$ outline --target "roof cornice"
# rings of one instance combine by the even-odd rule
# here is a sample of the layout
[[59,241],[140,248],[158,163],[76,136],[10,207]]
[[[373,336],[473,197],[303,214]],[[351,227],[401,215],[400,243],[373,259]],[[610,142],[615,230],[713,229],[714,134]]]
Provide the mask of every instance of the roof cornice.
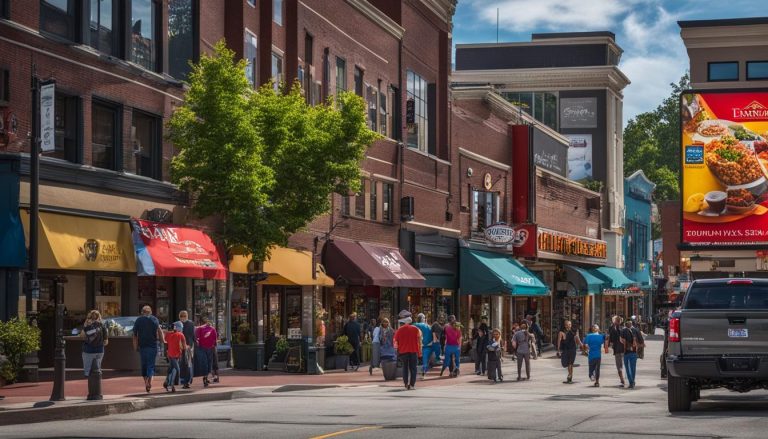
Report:
[[687,49],[697,48],[735,47],[754,46],[764,46],[768,45],[768,24],[756,24],[752,25],[717,26],[707,27],[694,27],[681,29],[681,36]]
[[452,22],[452,18],[455,12],[458,0],[420,0],[421,3],[434,13],[442,20],[450,25]]
[[495,85],[497,89],[509,90],[532,91],[609,88],[621,97],[623,88],[630,84],[630,80],[615,66],[588,66],[584,67],[552,68],[517,69],[461,70],[452,72],[450,80],[454,83],[483,83]]
[[405,29],[377,8],[370,4],[368,0],[346,0],[346,2],[374,23],[395,37],[400,41],[403,37]]
[[456,49],[487,48],[518,47],[533,46],[533,47],[542,46],[551,46],[555,45],[559,46],[572,45],[595,45],[593,44],[607,45],[613,49],[616,53],[623,54],[623,49],[610,37],[595,36],[593,37],[571,38],[556,38],[535,40],[526,42],[481,43],[474,43],[456,44]]

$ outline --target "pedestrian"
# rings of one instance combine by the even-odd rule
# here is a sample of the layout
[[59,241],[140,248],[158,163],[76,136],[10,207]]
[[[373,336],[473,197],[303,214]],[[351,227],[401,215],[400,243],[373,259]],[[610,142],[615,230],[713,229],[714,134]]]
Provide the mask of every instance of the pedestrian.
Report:
[[171,331],[165,335],[165,342],[167,346],[167,357],[169,364],[167,376],[163,386],[167,392],[170,386],[171,392],[176,392],[175,382],[180,375],[180,360],[183,354],[187,351],[187,347],[185,337],[183,333],[183,323],[177,320],[171,327]]
[[354,312],[349,315],[349,319],[343,328],[343,335],[347,336],[349,343],[353,346],[353,351],[350,357],[350,364],[355,371],[359,370],[360,363],[361,327],[357,320],[357,313]]
[[625,382],[623,374],[624,356],[625,351],[624,346],[621,340],[621,336],[623,319],[619,316],[615,315],[612,318],[612,324],[608,331],[608,335],[605,346],[607,349],[610,345],[613,350],[615,363],[620,381],[619,387],[625,387]]
[[498,328],[494,328],[491,333],[488,346],[486,347],[488,363],[487,365],[488,369],[488,379],[493,381],[495,383],[503,381],[503,375],[501,367],[503,348],[502,344],[501,332]]
[[193,369],[194,348],[196,343],[195,336],[195,326],[193,322],[188,319],[188,313],[185,309],[179,312],[179,320],[183,326],[183,330],[182,330],[185,340],[186,349],[181,355],[179,380],[184,389],[189,389],[191,385],[194,376]]
[[369,368],[369,374],[372,375],[373,369],[380,367],[381,355],[381,341],[380,337],[381,333],[381,325],[378,325],[373,328],[371,335],[372,356]]
[[538,323],[536,316],[531,316],[531,324],[529,328],[535,337],[535,341],[537,353],[540,355],[543,347],[544,333],[542,329]]
[[439,339],[435,335],[432,330],[432,326],[426,323],[426,317],[423,313],[417,314],[417,323],[414,325],[421,331],[422,337],[422,379],[424,379],[426,374],[431,366],[431,357],[435,356],[435,361],[439,361],[440,349]]
[[642,347],[644,347],[644,340],[640,331],[634,327],[631,321],[627,321],[621,335],[621,339],[625,349],[624,358],[624,366],[626,371],[627,379],[629,383],[629,389],[635,389],[636,368],[638,356],[637,352]]
[[440,363],[442,355],[444,351],[445,337],[444,338],[443,328],[445,324],[445,314],[440,313],[437,320],[433,323],[431,329],[435,340],[437,341],[437,345],[433,347],[433,352],[436,352],[436,356],[435,361]]
[[395,359],[396,353],[394,346],[394,336],[395,332],[393,328],[391,327],[389,319],[385,318],[382,321],[379,335],[380,341],[380,360],[385,361],[391,361]]
[[158,354],[158,343],[163,343],[164,337],[158,319],[152,315],[152,310],[150,306],[144,306],[142,309],[142,315],[135,320],[133,328],[133,347],[140,355],[142,377],[144,378],[145,388],[147,393],[151,392],[152,380],[154,374],[156,358]]
[[[92,310],[88,314],[80,333],[84,339],[82,349],[83,371],[85,377],[89,377],[92,374],[100,376],[102,374],[101,365],[104,355],[105,347],[108,343],[108,332],[106,327],[103,323],[99,310]],[[103,399],[102,395],[91,393],[91,387],[89,383],[89,393],[87,397],[88,400],[99,400]]]
[[530,380],[530,365],[531,339],[532,335],[528,329],[527,321],[524,320],[520,323],[518,331],[513,336],[513,343],[515,346],[515,354],[517,362],[517,381],[521,381],[522,379],[521,373],[523,364],[525,365],[526,375],[526,380]]
[[606,336],[600,332],[600,328],[597,324],[593,324],[589,333],[585,338],[584,342],[588,347],[589,373],[590,380],[594,381],[594,387],[599,387],[600,373],[602,352],[603,348],[607,354],[609,350],[605,344]]
[[475,372],[478,375],[486,375],[487,357],[487,349],[489,338],[488,327],[486,323],[482,323],[478,329],[476,343],[476,349]]
[[396,348],[398,356],[402,361],[403,365],[403,379],[406,390],[410,390],[415,388],[418,358],[422,355],[422,336],[420,330],[412,324],[411,312],[404,310],[399,313],[399,321],[400,326],[394,336],[394,347]]
[[207,367],[206,373],[203,377],[204,387],[208,387],[210,383],[208,376],[210,374],[214,383],[219,383],[217,351],[218,334],[215,328],[211,325],[210,320],[207,316],[201,316],[201,325],[195,329],[195,334],[196,342],[200,349],[201,354],[205,356]]
[[571,321],[566,321],[563,328],[558,335],[557,347],[558,355],[560,356],[562,366],[568,370],[567,380],[562,383],[569,384],[573,384],[573,369],[578,347],[584,347],[579,337],[578,330],[574,329]]
[[445,354],[440,374],[441,377],[447,367],[451,377],[457,377],[460,373],[460,357],[462,337],[461,330],[455,316],[451,314],[448,318],[448,322],[443,328],[446,341],[445,350]]

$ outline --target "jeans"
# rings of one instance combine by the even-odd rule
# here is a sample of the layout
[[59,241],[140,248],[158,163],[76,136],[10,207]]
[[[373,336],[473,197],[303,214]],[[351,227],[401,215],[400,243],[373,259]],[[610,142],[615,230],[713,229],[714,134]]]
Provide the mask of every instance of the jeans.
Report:
[[530,353],[520,353],[516,353],[517,367],[518,377],[521,377],[522,368],[523,364],[525,365],[526,375],[527,378],[530,378]]
[[[443,361],[442,371],[453,366],[458,370],[460,365],[460,347],[457,345],[445,345],[445,357]],[[452,365],[452,361],[456,363]]]
[[354,350],[350,356],[350,361],[349,361],[351,366],[359,366],[361,357],[360,354],[361,347],[359,343],[357,344],[353,344],[353,348]]
[[216,347],[211,348],[203,348],[207,359],[209,369],[209,373],[214,375],[218,375],[218,364]]
[[484,375],[486,372],[486,360],[487,352],[484,350],[481,351],[479,349],[477,352],[477,358],[475,362],[475,366],[476,372],[479,372]]
[[92,370],[93,360],[96,360],[96,369],[92,371],[97,374],[101,372],[101,365],[104,353],[88,353],[82,352],[83,368],[84,376],[89,376]]
[[637,353],[633,352],[626,352],[624,355],[624,367],[626,371],[626,375],[629,383],[629,386],[634,387],[635,383],[636,370],[637,358]]
[[192,360],[191,349],[190,352],[183,354],[180,363],[180,368],[183,369],[184,374],[180,372],[180,382],[182,385],[191,384],[193,377],[193,362]]
[[501,366],[501,360],[496,356],[498,355],[494,352],[489,353],[489,357],[487,365],[488,369],[488,379],[496,381],[497,380],[502,380],[503,376]]
[[417,370],[418,354],[414,352],[415,353],[407,353],[399,354],[399,358],[402,360],[403,366],[403,380],[405,385],[409,385],[412,387],[415,385],[416,381]]
[[158,352],[157,346],[153,346],[149,347],[140,347],[139,351],[140,355],[141,365],[141,370],[142,376],[150,378],[154,376],[155,363]]
[[166,379],[166,386],[174,386],[175,384],[176,377],[180,375],[180,371],[179,360],[178,358],[170,358],[169,356],[168,361],[169,361],[168,372]]
[[601,362],[601,358],[593,358],[589,360],[589,376],[594,378],[596,382],[599,382]]
[[430,357],[433,353],[435,356],[435,362],[439,361],[440,357],[440,347],[439,343],[433,343],[429,346],[423,346],[422,351],[422,364],[424,374],[429,370],[430,366]]

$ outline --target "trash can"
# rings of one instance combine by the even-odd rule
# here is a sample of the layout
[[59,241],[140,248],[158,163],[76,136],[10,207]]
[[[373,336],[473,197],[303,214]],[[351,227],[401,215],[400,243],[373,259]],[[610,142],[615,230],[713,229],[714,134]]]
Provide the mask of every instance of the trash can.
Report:
[[397,379],[397,361],[391,358],[381,359],[381,367],[385,381],[391,381]]

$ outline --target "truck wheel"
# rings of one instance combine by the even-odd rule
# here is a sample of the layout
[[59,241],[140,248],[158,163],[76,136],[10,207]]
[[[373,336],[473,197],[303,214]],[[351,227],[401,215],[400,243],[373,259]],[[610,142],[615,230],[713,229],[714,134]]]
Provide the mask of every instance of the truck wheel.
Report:
[[668,378],[668,410],[671,412],[681,412],[690,411],[692,396],[692,392],[687,379],[670,376]]

